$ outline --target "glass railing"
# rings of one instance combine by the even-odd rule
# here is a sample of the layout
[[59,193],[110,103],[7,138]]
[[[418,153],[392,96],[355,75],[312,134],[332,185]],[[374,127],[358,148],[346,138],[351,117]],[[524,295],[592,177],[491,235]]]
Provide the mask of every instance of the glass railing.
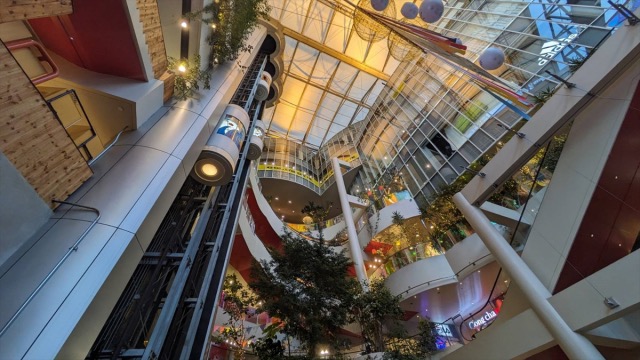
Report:
[[411,194],[408,190],[403,190],[394,192],[376,191],[369,190],[367,191],[363,191],[353,196],[356,196],[362,199],[367,200],[376,208],[374,209],[380,210],[386,207],[394,204],[404,200],[414,199]]
[[248,201],[248,194],[245,194],[244,199],[243,197],[242,205],[245,211],[246,216],[251,229],[254,234],[255,234],[255,222],[249,208]]
[[353,170],[362,164],[355,146],[355,139],[350,128],[346,128],[341,135],[336,135],[338,140],[331,141],[316,151],[298,143],[289,140],[278,138],[264,138],[265,145],[257,168],[259,178],[270,178],[287,180],[304,186],[321,195],[335,182],[332,165],[331,158],[336,157],[342,161],[348,163]]
[[292,229],[299,232],[307,232],[318,229],[321,224],[323,229],[325,229],[338,224],[344,221],[344,217],[341,213],[340,215],[322,222],[321,223],[301,224],[290,223],[286,223],[287,226]]
[[386,277],[402,268],[418,261],[444,254],[444,249],[434,245],[432,241],[416,244],[400,250],[384,258],[376,271],[370,275],[371,278],[382,277]]
[[490,202],[519,212],[518,225],[510,236],[504,237],[510,239],[512,246],[517,249],[522,249],[528,236],[530,226],[521,226],[521,223],[532,224],[536,217],[540,206],[545,196],[547,187],[551,180],[565,143],[570,126],[567,126],[554,135],[548,144],[542,148],[522,167],[510,178],[504,182],[499,191],[487,200]]

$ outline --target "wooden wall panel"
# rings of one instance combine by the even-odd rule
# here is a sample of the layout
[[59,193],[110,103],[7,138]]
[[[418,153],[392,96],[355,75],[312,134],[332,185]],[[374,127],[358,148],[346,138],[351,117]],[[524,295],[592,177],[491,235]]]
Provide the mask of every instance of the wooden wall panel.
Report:
[[156,79],[159,79],[163,75],[167,68],[167,58],[157,2],[156,0],[137,0],[136,5],[140,14],[140,20],[142,24],[146,42],[152,63],[153,72]]
[[136,0],[136,6],[140,14],[140,21],[143,26],[143,30],[145,37],[145,41],[147,45],[152,64],[153,73],[155,78],[164,82],[164,96],[163,96],[165,103],[173,95],[174,81],[174,74],[167,72],[168,60],[164,41],[157,0]]
[[92,175],[92,171],[58,120],[48,107],[45,101],[4,45],[0,41],[0,149],[49,206],[52,199],[65,199]]
[[0,23],[18,20],[23,20],[67,14],[72,14],[72,0],[0,0]]

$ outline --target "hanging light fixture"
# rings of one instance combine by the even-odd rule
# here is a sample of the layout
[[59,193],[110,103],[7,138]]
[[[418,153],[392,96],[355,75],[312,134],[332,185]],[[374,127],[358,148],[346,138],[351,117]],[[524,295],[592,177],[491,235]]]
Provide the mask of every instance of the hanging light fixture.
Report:
[[401,13],[405,18],[410,19],[415,19],[417,16],[419,12],[419,8],[418,7],[415,3],[411,2],[406,2],[402,5],[401,9]]
[[505,60],[505,55],[503,51],[499,48],[495,47],[490,47],[483,51],[479,58],[479,63],[482,68],[486,70],[493,70],[497,69],[502,66]]
[[439,20],[442,16],[444,12],[444,5],[442,0],[426,0],[419,6],[419,15],[422,20],[428,23],[434,23]]
[[389,0],[370,0],[371,5],[374,10],[379,11],[384,11],[389,4]]
[[[353,18],[353,27],[359,37],[365,41],[376,42],[381,40],[388,36],[391,30],[389,29],[360,10],[360,8],[370,11],[377,11],[372,5],[371,0],[360,0],[358,6],[355,10]],[[388,4],[384,10],[380,11],[380,15],[392,18],[395,18],[396,12],[395,4],[393,0],[389,0]]]
[[[414,59],[421,51],[413,44],[395,32],[391,32],[388,38],[387,43],[388,41],[389,54],[394,58],[399,61],[410,61]],[[412,23],[416,21],[405,21],[408,23]]]

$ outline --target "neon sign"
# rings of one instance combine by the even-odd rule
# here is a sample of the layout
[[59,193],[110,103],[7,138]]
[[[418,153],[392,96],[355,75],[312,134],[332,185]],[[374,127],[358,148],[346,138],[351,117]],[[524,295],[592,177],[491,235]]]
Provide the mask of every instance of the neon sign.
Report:
[[436,333],[441,336],[449,337],[453,337],[453,335],[448,325],[444,324],[439,324],[435,326]]
[[497,316],[497,313],[493,310],[485,312],[485,313],[482,317],[477,320],[471,320],[468,324],[469,328],[472,329],[479,327],[486,324]]

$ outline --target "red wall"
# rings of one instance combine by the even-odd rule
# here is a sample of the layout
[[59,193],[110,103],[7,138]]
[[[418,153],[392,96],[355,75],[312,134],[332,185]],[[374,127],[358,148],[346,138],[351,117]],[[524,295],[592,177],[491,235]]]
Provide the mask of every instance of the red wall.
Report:
[[81,67],[97,72],[116,76],[145,81],[145,77],[137,47],[130,25],[127,12],[123,0],[73,0],[73,14],[54,17],[28,20],[44,46],[73,63]]
[[624,120],[585,214],[553,293],[561,291],[623,257],[630,253],[640,231],[640,86],[638,86]]

